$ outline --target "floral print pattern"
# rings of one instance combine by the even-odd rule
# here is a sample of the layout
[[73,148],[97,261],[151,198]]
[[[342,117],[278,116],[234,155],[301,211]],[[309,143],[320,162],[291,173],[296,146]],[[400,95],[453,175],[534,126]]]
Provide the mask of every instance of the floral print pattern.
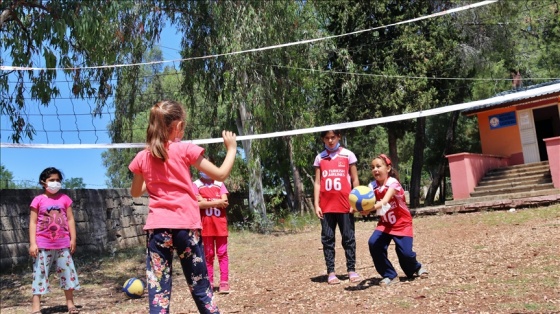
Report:
[[200,230],[174,229],[156,229],[148,231],[147,246],[147,276],[150,310],[150,314],[164,314],[169,313],[172,288],[172,266],[173,252],[177,252],[189,289],[200,313],[220,313],[213,297],[213,292],[208,277]]
[[34,268],[32,290],[32,294],[37,295],[42,295],[50,292],[49,271],[53,261],[56,261],[56,272],[58,275],[60,282],[60,287],[64,290],[79,290],[80,286],[77,274],[72,257],[68,248],[63,249],[57,249],[49,250],[40,248],[37,256],[34,260]]

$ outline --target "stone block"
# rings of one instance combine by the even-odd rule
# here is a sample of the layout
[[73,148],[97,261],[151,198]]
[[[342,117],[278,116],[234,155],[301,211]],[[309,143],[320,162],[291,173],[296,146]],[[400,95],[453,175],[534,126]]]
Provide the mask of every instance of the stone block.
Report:
[[121,216],[131,216],[133,214],[133,210],[131,206],[126,206],[124,205],[120,207],[119,210],[121,214]]
[[122,199],[122,202],[121,206],[129,206],[133,205],[134,201],[133,202],[133,198],[126,197]]
[[31,258],[28,254],[27,256],[1,256],[0,259],[0,265],[2,265],[3,272],[9,268],[12,268],[19,265],[27,263],[31,264]]
[[136,215],[144,216],[148,214],[149,210],[150,209],[146,206],[142,206],[134,205],[136,206],[132,206],[133,214]]
[[121,232],[124,238],[137,237],[142,233],[138,234],[138,229],[131,227],[128,228],[124,228]]
[[0,230],[5,231],[10,231],[14,230],[14,225],[15,227],[14,221],[14,217],[12,216],[3,216],[1,217],[0,218]]
[[75,221],[76,223],[81,222],[87,221],[90,218],[85,210],[73,208],[73,212]]
[[19,228],[21,229],[15,229],[7,231],[6,230],[2,230],[0,237],[2,245],[6,244],[23,243],[29,243],[29,234],[28,229],[23,229]]
[[121,212],[119,208],[113,208],[109,209],[108,207],[107,212],[107,218],[109,219],[116,220],[120,219],[121,215]]
[[115,208],[119,206],[119,203],[114,199],[110,198],[105,200],[105,204],[106,208]]
[[133,220],[133,217],[129,216],[124,216],[120,218],[120,223],[123,228],[128,228],[131,224],[131,220]]
[[0,256],[4,257],[8,256],[17,257],[21,257],[28,256],[29,254],[29,243],[25,242],[27,243],[18,243],[2,244],[0,247]]

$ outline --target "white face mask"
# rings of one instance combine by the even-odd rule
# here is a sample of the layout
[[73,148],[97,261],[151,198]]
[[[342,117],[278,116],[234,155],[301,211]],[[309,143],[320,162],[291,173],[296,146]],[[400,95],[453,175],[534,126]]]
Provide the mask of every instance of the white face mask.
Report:
[[55,182],[48,182],[47,185],[46,190],[54,194],[58,192],[61,188],[61,183],[59,182],[53,181]]

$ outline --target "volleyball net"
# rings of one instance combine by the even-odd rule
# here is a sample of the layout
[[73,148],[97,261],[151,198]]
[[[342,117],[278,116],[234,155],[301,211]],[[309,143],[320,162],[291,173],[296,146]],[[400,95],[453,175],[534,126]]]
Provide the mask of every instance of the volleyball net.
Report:
[[[26,106],[22,111],[28,123],[34,126],[36,135],[32,141],[28,139],[18,143],[9,143],[10,125],[9,118],[3,111],[1,118],[1,131],[0,148],[98,149],[139,148],[144,147],[145,143],[138,142],[122,143],[113,143],[108,128],[114,121],[117,114],[116,109],[109,105],[100,109],[93,98],[81,98],[73,95],[71,79],[56,82],[57,87],[64,92],[59,96],[54,97],[47,107],[31,99],[25,101]],[[356,121],[279,131],[262,134],[242,135],[237,137],[239,141],[254,140],[321,132],[326,130],[355,128],[436,115],[507,101],[516,97],[530,97],[534,94],[545,93],[557,86],[553,84],[511,95],[504,95],[482,100],[448,105],[437,108]],[[173,69],[166,75],[175,75],[179,79],[181,75],[179,68],[182,62],[190,62],[201,59],[220,58],[242,54],[253,53],[304,45],[345,36],[354,35],[439,17],[477,8],[495,3],[499,0],[487,0],[391,24],[348,33],[231,52],[195,57],[148,62],[88,67],[80,68],[86,69],[114,67],[118,68],[138,66],[165,65]],[[67,71],[78,70],[77,68],[22,67],[6,65],[0,65],[0,73],[14,71],[56,71],[61,73],[56,77],[64,77]],[[377,75],[386,79],[470,80],[469,78],[427,77]],[[376,75],[359,73],[319,71],[315,69],[291,68],[292,70],[305,71],[312,75],[323,75],[327,73],[333,75]],[[208,144],[221,142],[222,138],[189,139],[196,144]],[[485,79],[477,79],[478,83],[487,84]],[[30,90],[33,81],[25,82]],[[494,82],[508,79],[486,79]],[[289,67],[279,63],[276,67]],[[115,99],[109,98],[109,104]],[[552,78],[542,78],[542,80],[549,80]]]

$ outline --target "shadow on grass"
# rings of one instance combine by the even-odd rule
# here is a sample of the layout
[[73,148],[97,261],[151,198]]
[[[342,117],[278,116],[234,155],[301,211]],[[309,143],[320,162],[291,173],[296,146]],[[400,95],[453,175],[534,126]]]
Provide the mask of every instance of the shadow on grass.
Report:
[[379,282],[381,281],[381,278],[367,278],[354,285],[343,288],[347,291],[358,291],[368,289],[372,287],[373,286],[379,286]]
[[[127,279],[134,277],[144,279],[146,271],[145,260],[145,247],[135,247],[111,253],[101,254],[75,254],[74,260],[78,274],[78,279],[82,289],[88,289],[87,286],[98,285],[105,287],[111,293],[120,293],[123,285]],[[32,267],[30,262],[29,264],[8,270],[3,270],[0,274],[0,286],[2,293],[0,299],[3,308],[18,306],[25,304],[31,304],[31,299]],[[48,297],[54,296],[61,292],[57,275],[53,264],[53,270],[50,271],[49,279],[51,286],[51,293],[47,294]],[[41,313],[68,313],[66,305],[43,308]]]
[[[45,314],[64,313],[68,313],[69,311],[67,306],[59,305],[57,306],[42,308],[40,312],[41,314]],[[75,307],[79,310],[81,310],[81,306],[77,306]]]
[[[379,282],[381,281],[381,278],[367,278],[360,281],[356,283],[350,283],[348,275],[336,275],[341,281],[341,283],[346,283],[349,285],[343,288],[348,291],[355,291],[364,290],[369,288],[373,286],[379,286]],[[316,283],[323,283],[327,285],[328,275],[321,275],[319,276],[311,277],[310,280]],[[340,285],[339,283],[335,285]]]

